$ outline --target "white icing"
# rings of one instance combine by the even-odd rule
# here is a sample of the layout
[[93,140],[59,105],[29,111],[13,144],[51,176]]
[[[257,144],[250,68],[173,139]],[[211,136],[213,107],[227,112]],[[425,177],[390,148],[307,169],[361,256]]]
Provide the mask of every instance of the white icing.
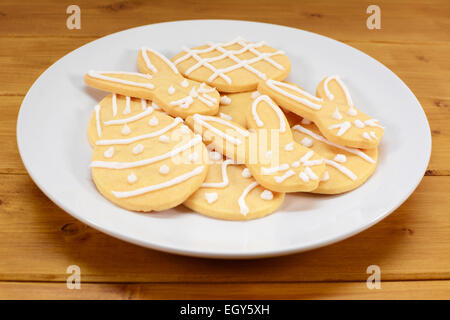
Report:
[[208,203],[211,204],[218,200],[218,194],[216,192],[208,193],[206,191],[205,196],[205,198]]
[[364,124],[371,127],[378,127],[383,128],[382,126],[378,124],[376,119],[369,119],[364,121]]
[[313,143],[312,139],[308,138],[309,137],[305,137],[301,140],[301,144],[304,146],[309,148],[310,147],[314,144]]
[[204,169],[204,166],[199,166],[193,170],[182,175],[176,177],[172,179],[158,184],[152,185],[134,190],[130,191],[112,191],[113,195],[118,198],[124,198],[131,197],[166,188],[183,182],[193,177],[202,173]]
[[[202,142],[201,136],[197,135],[184,145],[175,148],[166,153],[150,158],[132,162],[120,162],[98,161],[93,161],[90,166],[93,167],[97,167],[113,169],[123,169],[137,167],[147,165],[153,163],[176,156],[178,154]],[[114,148],[110,147],[108,150],[112,149],[111,153],[113,154]]]
[[336,162],[331,160],[325,159],[325,163],[332,166],[337,169],[345,175],[349,177],[349,178],[353,180],[357,180],[357,176],[349,169],[344,166],[339,164]]
[[377,139],[377,137],[374,131],[370,131],[370,136],[374,138],[375,139]]
[[311,180],[317,180],[319,178],[315,173],[310,167],[306,167],[305,172]]
[[334,157],[334,161],[341,163],[345,163],[347,159],[345,155],[343,154],[338,154]]
[[360,128],[364,128],[365,126],[365,125],[361,120],[357,119],[353,121],[355,122],[354,123],[356,127]]
[[121,131],[122,135],[128,135],[131,131],[131,129],[129,128],[127,124],[125,124],[122,129]]
[[[265,82],[271,89],[295,101],[305,105],[310,108],[315,110],[319,110],[323,107],[319,103],[323,102],[323,99],[318,98],[312,95],[296,86],[286,83],[270,79]],[[284,87],[292,90],[306,97],[306,98],[295,95],[279,87]],[[310,100],[312,100],[318,103],[315,103]]]
[[141,144],[137,144],[133,149],[133,151],[132,149],[133,154],[139,154],[143,152],[144,148],[145,147]]
[[286,144],[284,148],[285,151],[292,151],[294,148],[294,142],[289,142],[291,143]]
[[94,71],[92,70],[88,72],[88,75],[94,78],[128,85],[146,88],[149,89],[154,89],[154,85],[150,83],[138,82],[125,80],[104,75],[105,74],[123,74],[137,76],[147,80],[153,78],[149,75],[131,72],[107,71]]
[[109,158],[113,157],[114,153],[114,148],[112,145],[111,147],[107,149],[104,153],[104,157]]
[[295,173],[293,170],[288,170],[286,173],[281,176],[275,176],[274,178],[277,183],[281,183],[288,178],[296,174]]
[[159,136],[158,140],[161,142],[165,143],[169,143],[170,142],[170,138],[169,137],[165,135],[160,135],[162,136]]
[[162,110],[161,107],[154,102],[152,100],[152,107],[156,110]]
[[153,116],[153,117],[149,119],[148,124],[151,126],[157,126],[159,123],[159,121],[156,116]]
[[233,161],[231,160],[225,160],[221,165],[222,179],[224,179],[220,182],[205,182],[200,186],[203,188],[224,188],[228,186],[229,182],[228,176],[226,170],[228,165],[233,163]]
[[314,154],[314,151],[311,150],[307,152],[300,160],[300,162],[304,163],[305,162],[309,160]]
[[210,159],[213,161],[218,161],[222,159],[223,158],[221,154],[220,153],[215,151],[211,151],[209,154]]
[[299,173],[299,177],[303,180],[302,181],[306,183],[309,182],[310,178],[309,177],[306,173],[302,171],[302,172]]
[[181,108],[185,109],[189,108],[189,107],[194,101],[192,96],[189,95],[185,97],[175,101],[171,101],[170,104],[170,105],[174,106],[178,106]]
[[260,195],[261,199],[269,201],[273,199],[273,193],[269,190],[264,190]]
[[372,138],[368,132],[363,132],[362,136],[366,139],[370,141],[372,140]]
[[192,152],[194,153],[189,154],[188,159],[189,161],[194,162],[198,160],[198,153],[196,152]]
[[170,130],[176,126],[184,120],[180,119],[182,118],[176,117],[172,123],[161,129],[153,132],[138,136],[132,137],[133,138],[122,139],[100,140],[96,141],[96,145],[102,145],[123,144],[129,144],[140,140],[159,136]]
[[153,108],[152,107],[148,107],[142,112],[131,117],[123,119],[112,120],[106,121],[105,120],[104,125],[113,125],[124,124],[132,122],[140,119],[152,113],[153,112]]
[[346,113],[350,116],[356,116],[357,114],[357,110],[354,108],[352,107],[348,109]]
[[157,68],[151,63],[147,53],[147,49],[144,47],[142,47],[141,50],[141,54],[147,67],[153,72],[156,73],[158,72]]
[[94,109],[95,109],[96,121],[97,136],[100,137],[101,137],[102,132],[101,128],[100,119],[100,108],[101,108],[99,104],[97,104]]
[[334,129],[339,128],[338,133],[337,131],[337,136],[341,136],[351,127],[351,123],[349,121],[345,121],[345,122],[337,124],[332,125],[327,128],[331,130]]
[[130,173],[127,178],[128,182],[128,183],[132,184],[136,182],[137,180],[137,178],[135,174],[134,173]]
[[[208,43],[209,47],[202,49],[189,49],[183,46],[183,50],[187,53],[174,61],[175,65],[190,58],[194,58],[197,62],[184,73],[188,75],[195,70],[201,67],[209,69],[212,73],[208,80],[210,82],[214,81],[217,77],[224,79],[228,84],[232,83],[231,78],[224,74],[240,68],[244,68],[264,80],[268,77],[265,74],[251,66],[253,64],[259,61],[263,60],[271,64],[282,71],[285,68],[269,57],[276,55],[283,54],[282,50],[270,53],[263,53],[254,49],[264,45],[264,42],[254,43],[245,43],[242,38],[238,38],[228,43]],[[230,58],[236,64],[220,69],[218,69],[210,63]],[[236,55],[249,51],[256,55],[254,58],[247,60],[241,60]],[[221,55],[208,58],[199,57],[199,54],[210,52],[216,50],[222,53]],[[239,44],[243,47],[237,50],[228,50],[223,48],[234,44]]]
[[175,88],[172,86],[171,85],[168,89],[168,94],[173,95],[175,92]]
[[337,120],[341,120],[343,117],[340,113],[338,109],[338,107],[336,107],[335,111],[332,116],[332,118]]
[[330,178],[329,172],[327,171],[325,171],[322,178],[321,177],[321,182],[324,182],[329,180]]
[[198,114],[193,115],[193,120],[217,135],[226,140],[234,144],[240,144],[243,142],[239,139],[229,135],[209,124],[206,121],[216,122],[221,124],[232,128],[245,137],[247,137],[249,134],[247,130],[243,130],[235,125],[220,118],[211,116],[206,116]]
[[271,150],[266,152],[265,157],[267,159],[271,159],[272,157],[272,151]]
[[112,96],[112,106],[113,116],[115,117],[117,114],[117,108],[118,110],[117,103],[117,95],[114,93]]
[[159,168],[159,172],[164,175],[168,174],[170,170],[170,168],[166,165],[165,164],[163,165]]
[[224,119],[227,120],[232,121],[232,117],[230,115],[223,113],[219,113],[219,116]]
[[286,124],[285,117],[283,113],[279,107],[273,103],[273,101],[266,95],[261,95],[253,101],[252,106],[252,113],[254,120],[255,120],[258,127],[262,127],[264,124],[261,120],[256,110],[258,104],[262,101],[266,102],[273,110],[277,115],[279,119],[279,126],[280,132],[285,132],[286,130]]
[[251,98],[254,99],[255,99],[261,95],[258,91],[254,91],[251,95]]
[[245,216],[248,214],[249,210],[249,209],[246,204],[245,199],[248,193],[256,187],[258,186],[258,183],[257,182],[253,182],[246,187],[241,195],[238,200],[238,204],[240,208],[240,213],[244,215]]
[[340,86],[344,92],[348,105],[353,106],[353,102],[350,94],[349,91],[345,85],[337,75],[333,75],[326,78],[324,85],[325,92],[327,96],[330,100],[333,100],[334,99],[334,95],[329,91],[328,86],[328,82],[333,79],[337,81],[337,82]]
[[180,84],[181,86],[185,88],[189,86],[189,83],[187,79],[184,79]]
[[128,96],[126,96],[126,105],[123,111],[123,114],[127,114],[131,113],[131,98]]
[[242,171],[241,175],[243,176],[241,177],[248,178],[252,177],[252,175],[249,169],[248,168],[244,168]]
[[358,156],[367,161],[371,163],[375,163],[375,160],[374,160],[366,154],[360,150],[358,149],[350,148],[336,144],[326,139],[322,136],[313,132],[310,130],[305,128],[300,125],[295,125],[292,129],[303,133],[308,135],[317,140],[327,144],[331,146],[348,152]]
[[220,104],[224,105],[228,105],[231,104],[231,98],[227,97],[229,96],[223,95],[225,96],[221,96],[220,100]]
[[[147,55],[146,51],[149,51],[153,53],[163,60],[166,64],[166,65],[170,67],[175,74],[179,74],[179,72],[174,64],[168,59],[163,55],[156,51],[152,49],[143,47],[145,48],[142,48],[143,56],[146,56],[147,56],[147,60],[150,62]],[[156,67],[154,72],[156,73],[157,72]],[[150,66],[149,68],[151,69]],[[145,61],[145,57],[144,58]],[[147,64],[147,61],[146,62]]]
[[284,171],[289,169],[290,165],[286,163],[275,167],[268,167],[270,168],[265,167],[261,167],[261,174],[264,175],[271,175],[280,171]]
[[146,110],[147,108],[147,103],[146,99],[141,99],[141,105],[143,110]]

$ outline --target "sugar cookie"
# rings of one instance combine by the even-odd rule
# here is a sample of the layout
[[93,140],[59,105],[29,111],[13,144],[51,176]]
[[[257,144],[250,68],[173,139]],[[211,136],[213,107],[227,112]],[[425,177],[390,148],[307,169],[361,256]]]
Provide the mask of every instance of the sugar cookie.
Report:
[[[115,111],[111,104],[114,94],[104,98],[95,110],[95,131],[90,124],[88,129],[91,142],[95,145],[91,165],[93,179],[99,191],[110,201],[126,209],[145,212],[154,210],[158,211],[174,207],[182,203],[203,183],[208,171],[207,151],[201,140],[200,136],[194,134],[183,123],[181,118],[173,118],[161,112],[154,111],[150,105],[145,108],[136,100],[121,96],[116,97],[118,102]],[[149,120],[157,118],[157,125],[150,125]],[[129,127],[129,133],[123,134],[123,126]],[[190,161],[194,153],[198,155],[194,161]],[[167,138],[163,143],[159,138],[163,136]]]
[[266,95],[261,95],[246,109],[248,126],[252,129],[252,133],[233,122],[217,117],[197,115],[187,118],[186,122],[195,132],[204,136],[210,136],[211,143],[215,149],[232,159],[245,163],[258,183],[270,190],[281,192],[312,191],[317,187],[325,170],[325,165],[320,155],[294,141],[289,125],[281,109]]
[[221,96],[229,98],[228,99],[226,104],[222,103],[219,108],[218,116],[224,119],[232,121],[236,123],[245,128],[247,128],[246,111],[247,106],[253,102],[255,95],[256,90],[252,92],[232,93]]
[[200,188],[189,197],[184,203],[185,206],[195,211],[211,217],[229,220],[248,220],[263,217],[275,211],[282,203],[284,199],[284,193],[273,192],[262,187],[250,176],[242,173],[246,170],[245,166],[233,164],[233,160],[226,160],[221,163],[214,163],[209,166],[207,178]]
[[251,43],[246,41],[240,37],[227,43],[211,43],[191,49],[184,47],[182,52],[173,57],[172,61],[185,76],[191,79],[205,82],[223,92],[239,92],[255,90],[259,81],[271,79],[283,80],[289,74],[291,65],[289,59],[284,53],[269,46],[264,42]]
[[348,90],[342,81],[336,76],[330,76],[321,81],[317,88],[318,97],[310,94],[297,85],[270,79],[259,84],[258,91],[267,94],[283,107],[315,123],[321,132],[326,138],[335,143],[346,146],[358,148],[376,148],[383,134],[383,127],[378,122],[362,112],[356,109],[354,105]]
[[211,115],[217,114],[220,96],[216,89],[205,84],[190,80],[183,77],[169,60],[159,53],[151,49],[144,48],[139,51],[138,60],[138,67],[143,73],[112,71],[89,71],[85,76],[85,83],[95,88],[124,95],[152,100],[170,115],[185,118],[196,113]]

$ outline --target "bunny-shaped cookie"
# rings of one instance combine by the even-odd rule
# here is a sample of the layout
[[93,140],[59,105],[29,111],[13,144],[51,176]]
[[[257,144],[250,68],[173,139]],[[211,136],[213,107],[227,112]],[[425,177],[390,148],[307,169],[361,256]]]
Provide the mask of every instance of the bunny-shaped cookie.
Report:
[[218,112],[220,95],[215,88],[210,87],[206,84],[184,78],[178,71],[172,62],[156,51],[148,48],[144,48],[139,51],[138,60],[138,67],[142,73],[111,71],[104,72],[94,71],[89,71],[85,77],[85,82],[90,86],[103,90],[123,95],[152,100],[170,115],[183,118],[197,113],[209,115],[213,115]]
[[383,127],[378,122],[362,112],[356,109],[354,105],[348,90],[342,81],[338,76],[330,76],[321,81],[317,88],[318,97],[310,94],[297,85],[270,79],[259,84],[258,91],[269,95],[284,108],[289,110],[315,123],[323,135],[332,142],[345,146],[365,149],[376,148],[383,134]]
[[157,111],[143,100],[115,94],[111,94],[103,99],[95,108],[88,130],[89,139],[94,146],[91,166],[93,179],[98,189],[107,199],[121,207],[131,210],[148,212],[154,210],[158,211],[174,207],[182,203],[203,183],[208,171],[207,151],[199,135],[194,135],[190,129],[182,123],[182,118],[174,118],[162,112]]
[[266,95],[261,95],[247,106],[247,121],[250,132],[232,122],[218,117],[208,117],[197,115],[188,118],[186,122],[195,132],[210,140],[216,150],[229,157],[245,163],[258,183],[270,190],[282,192],[312,191],[317,187],[325,169],[325,165],[320,155],[294,141],[289,125],[281,109]]
[[243,165],[236,165],[232,160],[228,159],[221,162],[210,164],[205,182],[183,204],[192,209],[205,215],[221,219],[232,220],[248,220],[262,217],[275,211],[282,203],[284,199],[284,193],[272,192],[260,186],[255,180],[248,169]]

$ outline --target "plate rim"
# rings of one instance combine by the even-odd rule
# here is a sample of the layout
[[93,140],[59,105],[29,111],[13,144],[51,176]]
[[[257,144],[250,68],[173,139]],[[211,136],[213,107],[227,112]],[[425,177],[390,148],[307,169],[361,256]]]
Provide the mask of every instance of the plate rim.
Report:
[[388,216],[407,200],[417,188],[425,175],[418,175],[415,181],[411,184],[409,189],[404,195],[393,207],[369,222],[351,231],[329,239],[315,241],[313,244],[305,244],[289,246],[283,249],[253,250],[250,252],[216,252],[209,250],[197,250],[194,248],[186,249],[168,245],[162,245],[154,242],[146,241],[142,241],[132,236],[113,232],[96,223],[85,218],[70,210],[58,199],[49,192],[43,184],[37,181],[35,172],[32,171],[29,164],[24,157],[23,147],[20,142],[23,140],[21,131],[22,119],[24,110],[23,105],[32,90],[42,77],[64,58],[87,46],[96,41],[134,30],[159,25],[170,24],[182,22],[186,23],[197,22],[225,22],[230,23],[234,22],[267,25],[305,32],[317,37],[321,37],[351,48],[368,58],[391,73],[411,94],[418,106],[427,128],[426,133],[427,150],[422,150],[427,152],[426,160],[419,172],[425,173],[431,157],[432,143],[431,131],[427,116],[421,104],[413,92],[399,76],[382,63],[364,52],[348,44],[320,34],[305,30],[288,26],[249,20],[219,19],[189,19],[185,20],[176,20],[138,26],[115,32],[93,40],[69,52],[61,57],[42,72],[29,88],[21,103],[17,118],[16,127],[16,140],[21,160],[30,178],[47,197],[60,208],[73,217],[95,229],[115,238],[143,247],[165,252],[186,256],[206,258],[227,259],[253,259],[274,257],[303,252],[312,250],[339,242],[360,233],[376,224]]

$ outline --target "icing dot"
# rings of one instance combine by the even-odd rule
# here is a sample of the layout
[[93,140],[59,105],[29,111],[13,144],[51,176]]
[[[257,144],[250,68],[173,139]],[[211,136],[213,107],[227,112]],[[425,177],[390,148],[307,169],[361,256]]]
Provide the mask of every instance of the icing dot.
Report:
[[194,152],[190,154],[189,153],[188,160],[194,162],[198,160],[198,153],[196,152]]
[[189,86],[189,84],[187,80],[188,79],[185,79],[181,82],[181,86],[185,88]]
[[327,171],[326,170],[322,178],[321,179],[322,182],[326,181],[330,179],[329,172]]
[[126,125],[128,124],[125,124],[122,129],[121,132],[123,135],[128,135],[131,131],[131,129]]
[[205,197],[206,201],[210,204],[216,202],[218,198],[218,194],[215,192],[211,192],[213,193],[205,193]]
[[343,154],[338,154],[334,157],[334,161],[342,163],[346,162],[347,159],[345,155]]
[[352,116],[356,116],[357,114],[357,110],[355,108],[351,107],[347,112],[348,115]]
[[310,180],[308,175],[304,172],[303,171],[299,173],[299,177],[305,182],[309,182],[309,180]]
[[256,91],[252,93],[251,96],[252,99],[255,99],[261,95],[258,91]]
[[159,124],[159,122],[157,118],[155,117],[157,116],[152,116],[154,117],[150,118],[148,124],[151,126],[155,126]]
[[168,89],[168,93],[171,95],[173,95],[175,92],[175,88],[172,86],[171,85]]
[[303,118],[301,122],[301,124],[306,125],[311,124],[311,121],[305,118]]
[[232,117],[230,115],[222,113],[219,113],[219,116],[224,119],[227,120],[231,121],[232,119]]
[[287,144],[286,144],[284,148],[285,151],[292,151],[294,148],[294,143],[292,142]]
[[220,100],[220,104],[225,105],[229,105],[231,102],[231,98],[227,97],[229,96],[223,95],[225,96],[221,96]]
[[166,143],[170,142],[170,138],[169,137],[165,135],[161,135],[159,138],[159,141],[165,143]]
[[198,97],[198,93],[195,87],[193,87],[190,92],[189,94],[191,96],[189,97],[196,98]]
[[308,138],[309,137],[305,137],[301,140],[301,144],[306,147],[310,147],[314,144],[313,143],[312,139]]
[[268,190],[264,190],[260,195],[260,197],[264,200],[272,200],[273,198],[273,194],[272,192]]
[[372,141],[371,135],[370,137],[369,133],[365,132],[361,135],[366,139],[370,141],[371,139]]
[[242,176],[245,178],[250,178],[252,175],[249,169],[248,168],[244,168],[242,171]]
[[111,147],[107,149],[104,153],[104,156],[107,158],[111,158],[114,154],[114,147],[111,146]]
[[341,114],[340,114],[338,109],[336,106],[336,109],[333,114],[332,117],[333,119],[340,120],[343,118]]
[[135,183],[137,180],[137,178],[135,174],[134,173],[130,173],[127,178],[128,182],[131,184]]
[[169,173],[170,169],[167,165],[163,164],[165,165],[163,165],[159,168],[159,172],[162,174],[164,174],[164,175]]
[[371,131],[370,134],[370,136],[376,139],[377,139],[377,137],[374,131]]
[[221,154],[220,153],[215,151],[211,151],[209,154],[211,160],[216,161],[218,161],[222,159],[223,158]]
[[141,144],[136,145],[133,149],[133,153],[136,154],[142,153],[144,149],[144,146]]
[[360,120],[358,119],[354,121],[355,126],[359,128],[364,128],[365,126],[365,124]]

